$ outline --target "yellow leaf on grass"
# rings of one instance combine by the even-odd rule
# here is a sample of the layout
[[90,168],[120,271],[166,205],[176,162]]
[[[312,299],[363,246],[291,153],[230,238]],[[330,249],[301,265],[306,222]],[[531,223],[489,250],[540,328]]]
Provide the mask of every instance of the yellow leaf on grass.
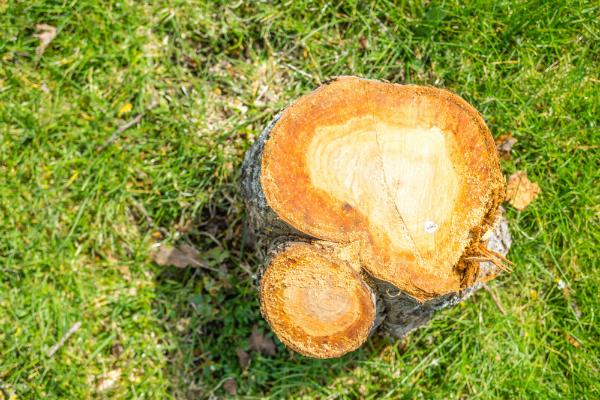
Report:
[[506,200],[519,211],[525,209],[537,196],[541,191],[540,187],[535,183],[531,183],[524,172],[518,171],[509,177],[507,187]]
[[537,300],[539,295],[537,291],[535,290],[531,290],[530,292],[530,296],[532,300]]
[[118,116],[120,117],[125,114],[126,114],[131,111],[133,107],[131,103],[130,102],[126,102],[118,111]]
[[66,184],[65,187],[68,187],[74,183],[78,177],[79,173],[79,171],[75,171],[69,179]]

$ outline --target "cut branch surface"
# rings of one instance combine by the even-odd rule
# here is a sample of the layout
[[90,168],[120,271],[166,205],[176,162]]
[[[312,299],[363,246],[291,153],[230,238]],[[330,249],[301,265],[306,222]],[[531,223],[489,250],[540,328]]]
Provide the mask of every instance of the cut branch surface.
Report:
[[373,327],[375,319],[375,298],[370,288],[361,278],[358,272],[325,248],[301,242],[293,242],[276,249],[262,277],[260,289],[261,305],[263,314],[281,341],[291,348],[305,355],[321,358],[337,357],[356,349],[364,343]]
[[[397,85],[350,77],[340,77],[297,101],[284,111],[268,134],[261,157],[260,185],[267,204],[279,219],[306,236],[345,246],[351,244],[358,249],[358,263],[374,277],[391,284],[421,302],[462,289],[471,284],[477,272],[463,256],[476,257],[481,238],[496,220],[498,207],[504,194],[504,184],[493,139],[478,112],[466,102],[448,91],[427,87]],[[307,262],[286,250],[284,258],[275,258],[271,265],[293,265],[316,282],[328,282],[337,288],[333,273],[323,277],[324,271],[343,271],[339,263]],[[303,313],[305,305],[294,312],[282,313],[288,323],[298,324],[311,313]],[[278,299],[308,299],[298,288]],[[316,271],[309,273],[308,265],[328,265]],[[275,278],[271,267],[266,274],[272,282]],[[315,253],[309,260],[328,259]],[[281,274],[287,276],[289,268],[278,267]],[[349,293],[350,287],[344,285],[341,293]],[[349,284],[352,270],[343,281]],[[343,321],[355,321],[348,314]],[[281,323],[270,317],[271,325]],[[345,298],[340,293],[331,298]]]

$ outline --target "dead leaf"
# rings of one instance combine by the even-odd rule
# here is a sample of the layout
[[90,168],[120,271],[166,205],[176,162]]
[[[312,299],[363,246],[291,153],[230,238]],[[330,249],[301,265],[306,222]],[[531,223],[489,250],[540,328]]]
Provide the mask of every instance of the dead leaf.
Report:
[[155,263],[161,266],[174,266],[178,268],[185,268],[190,266],[195,267],[202,267],[210,269],[206,262],[198,259],[199,252],[191,246],[187,245],[183,245],[178,248],[166,245],[161,245],[158,250],[152,253],[152,258]]
[[243,369],[247,368],[250,362],[250,355],[245,351],[241,349],[236,349],[236,353],[240,367]]
[[510,134],[502,135],[495,140],[496,146],[500,157],[505,160],[509,160],[511,151],[513,146],[517,143],[517,139],[516,139]]
[[200,253],[197,249],[190,245],[186,244],[182,244],[179,248],[180,248],[180,250],[191,257],[197,258],[200,254]]
[[582,344],[579,341],[569,334],[566,334],[565,336],[567,341],[572,345],[577,348],[581,347]]
[[188,233],[192,230],[193,226],[193,225],[191,221],[188,221],[184,223],[180,223],[176,225],[175,224],[175,229],[180,233],[184,234]]
[[106,373],[100,376],[97,381],[96,389],[99,391],[105,391],[113,388],[120,378],[121,374],[121,369],[117,368]]
[[237,385],[235,379],[231,378],[227,378],[223,384],[223,388],[232,396],[236,396],[237,394]]
[[524,172],[518,171],[509,177],[507,187],[506,200],[518,210],[520,211],[526,208],[537,196],[541,191],[540,187],[535,183],[533,183],[529,180]]
[[260,333],[257,327],[253,327],[251,335],[249,339],[249,346],[251,350],[260,352],[265,355],[272,356],[276,355],[276,347],[273,341],[269,338]]
[[36,57],[39,58],[41,57],[48,46],[57,35],[57,29],[51,25],[43,24],[36,24],[36,34],[33,35],[40,40],[40,43],[36,49]]
[[368,49],[369,45],[367,38],[366,38],[363,36],[359,38],[359,43],[360,47],[364,50]]
[[115,343],[111,348],[111,353],[114,357],[118,358],[122,355],[125,350],[122,344],[120,343]]
[[187,68],[193,71],[196,71],[198,68],[198,63],[194,59],[189,56],[184,54],[182,57],[183,59],[183,63],[185,66]]

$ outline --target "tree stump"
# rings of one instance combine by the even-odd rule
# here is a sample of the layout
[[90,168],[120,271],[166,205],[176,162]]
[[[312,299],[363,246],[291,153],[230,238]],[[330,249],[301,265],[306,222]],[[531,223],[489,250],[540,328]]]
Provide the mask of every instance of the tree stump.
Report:
[[445,90],[411,85],[399,85],[351,77],[338,77],[298,100],[274,118],[247,153],[242,168],[242,194],[246,203],[249,225],[258,254],[264,263],[259,272],[261,312],[284,345],[304,355],[319,358],[338,357],[359,347],[380,326],[391,334],[400,337],[429,321],[436,310],[458,303],[505,267],[510,235],[500,207],[506,189],[493,138],[478,112],[463,99]]

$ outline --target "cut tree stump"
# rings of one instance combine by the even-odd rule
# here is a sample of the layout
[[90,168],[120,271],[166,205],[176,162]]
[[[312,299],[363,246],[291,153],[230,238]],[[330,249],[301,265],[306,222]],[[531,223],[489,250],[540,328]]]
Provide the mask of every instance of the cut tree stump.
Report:
[[288,347],[304,355],[321,358],[338,357],[359,347],[379,326],[397,338],[428,322],[436,310],[458,303],[507,266],[505,257],[511,242],[507,224],[501,216],[500,204],[505,194],[505,182],[500,168],[494,140],[478,112],[463,99],[445,90],[411,85],[399,85],[351,77],[338,77],[298,100],[277,116],[247,152],[242,169],[242,194],[246,202],[249,226],[258,254],[264,263],[259,272],[261,312],[280,340]]

